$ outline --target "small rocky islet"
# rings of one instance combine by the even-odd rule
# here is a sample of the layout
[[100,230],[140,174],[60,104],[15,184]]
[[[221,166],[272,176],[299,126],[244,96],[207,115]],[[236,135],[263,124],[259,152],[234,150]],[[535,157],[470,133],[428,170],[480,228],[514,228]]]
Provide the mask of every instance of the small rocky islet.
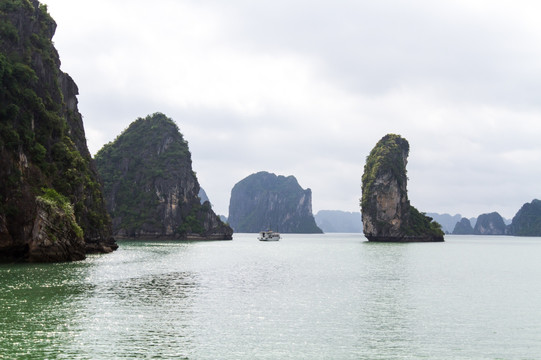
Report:
[[407,140],[396,134],[388,134],[381,139],[371,151],[367,158],[362,179],[362,190],[361,209],[364,234],[369,241],[390,242],[439,242],[444,241],[444,234],[439,224],[413,207],[408,200],[406,166],[409,153],[409,144]]

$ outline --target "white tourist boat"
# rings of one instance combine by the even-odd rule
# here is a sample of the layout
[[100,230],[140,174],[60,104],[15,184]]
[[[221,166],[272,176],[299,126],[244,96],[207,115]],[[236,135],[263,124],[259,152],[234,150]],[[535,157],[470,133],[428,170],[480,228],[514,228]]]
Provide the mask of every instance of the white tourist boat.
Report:
[[268,230],[270,231],[263,231],[259,233],[259,235],[258,239],[261,241],[277,241],[281,238],[279,233],[275,232]]

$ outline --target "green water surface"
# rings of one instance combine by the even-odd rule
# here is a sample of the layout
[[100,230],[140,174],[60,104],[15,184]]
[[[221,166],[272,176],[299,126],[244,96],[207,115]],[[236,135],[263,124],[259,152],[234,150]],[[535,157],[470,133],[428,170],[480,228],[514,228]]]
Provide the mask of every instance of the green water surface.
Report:
[[137,358],[186,359],[538,359],[541,353],[541,238],[447,236],[445,243],[403,244],[370,243],[357,234],[283,235],[282,241],[269,243],[256,241],[256,234],[235,234],[233,242],[121,242],[119,250],[111,254],[90,256],[86,261],[58,264],[0,264],[0,359],[132,359]]

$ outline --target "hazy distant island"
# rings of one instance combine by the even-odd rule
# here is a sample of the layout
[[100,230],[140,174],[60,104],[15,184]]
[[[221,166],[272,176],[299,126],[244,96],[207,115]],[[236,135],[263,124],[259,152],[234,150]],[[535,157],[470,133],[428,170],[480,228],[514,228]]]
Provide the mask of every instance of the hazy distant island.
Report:
[[228,240],[232,239],[232,229],[221,221],[219,217],[214,213],[208,200],[201,203],[199,196],[200,186],[192,168],[191,155],[188,146],[177,126],[170,118],[159,112],[144,118],[137,119],[111,143],[105,145],[95,156],[96,164],[103,181],[107,207],[113,221],[113,231],[116,237],[175,239],[197,239]]
[[388,134],[381,139],[372,150],[367,158],[362,179],[362,190],[361,209],[364,234],[369,241],[398,242],[436,242],[444,240],[444,235],[440,225],[420,212],[410,204],[407,195],[407,184],[406,167],[409,150],[409,144],[406,139],[394,134]]
[[326,233],[362,233],[361,212],[349,212],[337,210],[321,210],[314,216],[317,225]]
[[472,225],[470,219],[462,218],[455,225],[452,234],[457,235],[501,235],[510,234],[504,220],[498,212],[491,212],[493,213],[482,214],[476,219],[474,227]]
[[541,201],[536,199],[529,203],[525,203],[513,218],[511,223],[508,228],[509,233],[516,236],[541,236]]
[[474,230],[469,219],[465,218],[461,218],[459,222],[456,223],[452,232],[452,234],[457,235],[470,235],[474,233]]
[[[541,236],[541,200],[534,199],[529,203],[525,203],[511,220],[505,219],[497,212],[482,214],[477,218],[467,219],[462,217],[455,225],[451,234],[458,235],[501,235],[524,236]],[[473,219],[475,222],[473,227],[471,223]]]
[[506,226],[502,217],[498,212],[494,212],[486,214],[481,214],[477,219],[473,232],[474,235],[504,235],[507,233]]
[[60,59],[51,41],[57,26],[44,6],[35,0],[28,1],[2,1],[0,13],[0,258],[21,261],[45,262],[83,260],[88,252],[109,252],[117,248],[111,232],[111,223],[105,208],[100,181],[87,147],[82,117],[78,110],[78,88],[70,76],[60,70]]
[[440,224],[442,229],[444,233],[448,234],[452,233],[453,230],[455,226],[462,218],[463,217],[459,214],[452,215],[448,214],[442,214],[431,212],[427,212],[426,215],[427,216],[431,217],[435,221]]
[[231,192],[228,221],[236,232],[258,232],[264,230],[272,230],[285,233],[322,233],[321,229],[317,226],[312,213],[311,189],[302,189],[294,176],[278,176],[268,172],[262,171],[249,176],[235,184]]

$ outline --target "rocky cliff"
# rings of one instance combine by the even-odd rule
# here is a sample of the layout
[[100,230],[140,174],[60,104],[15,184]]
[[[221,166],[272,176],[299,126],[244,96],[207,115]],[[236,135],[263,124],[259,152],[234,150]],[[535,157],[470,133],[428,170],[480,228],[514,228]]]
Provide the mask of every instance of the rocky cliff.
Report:
[[462,218],[455,226],[453,230],[452,234],[457,235],[469,235],[474,234],[474,230],[469,219],[465,218]]
[[235,231],[252,233],[264,230],[272,230],[285,233],[322,233],[321,229],[316,225],[312,212],[311,190],[301,188],[294,176],[285,177],[266,172],[260,172],[251,175],[237,183],[232,189],[229,208],[229,222]]
[[57,25],[47,12],[46,7],[35,0],[0,1],[0,229],[0,257],[32,261],[59,261],[83,259],[88,252],[108,252],[118,247],[111,236],[111,223],[104,206],[101,185],[87,147],[82,118],[77,107],[77,87],[71,78],[60,70],[60,59],[51,41]]
[[212,210],[208,201],[201,204],[199,196],[200,186],[192,167],[191,156],[188,145],[174,122],[163,114],[157,113],[145,118],[140,118],[133,122],[115,141],[104,146],[95,156],[96,163],[104,184],[107,208],[113,220],[113,231],[115,236],[137,238],[204,239],[227,240],[232,239],[232,229],[221,221]]
[[409,154],[409,144],[406,139],[394,134],[390,134],[383,137],[372,150],[367,158],[362,179],[362,190],[361,209],[364,235],[371,241],[392,241],[403,242],[420,241],[424,242],[443,241],[443,232],[440,225],[411,206],[407,194],[407,177],[406,172],[407,158]]
[[525,203],[513,218],[511,223],[508,228],[510,234],[517,236],[541,236],[541,200],[534,199],[531,203]]
[[487,214],[483,214],[478,217],[473,233],[476,235],[505,235],[507,227],[503,219],[500,214],[496,212],[494,212]]

